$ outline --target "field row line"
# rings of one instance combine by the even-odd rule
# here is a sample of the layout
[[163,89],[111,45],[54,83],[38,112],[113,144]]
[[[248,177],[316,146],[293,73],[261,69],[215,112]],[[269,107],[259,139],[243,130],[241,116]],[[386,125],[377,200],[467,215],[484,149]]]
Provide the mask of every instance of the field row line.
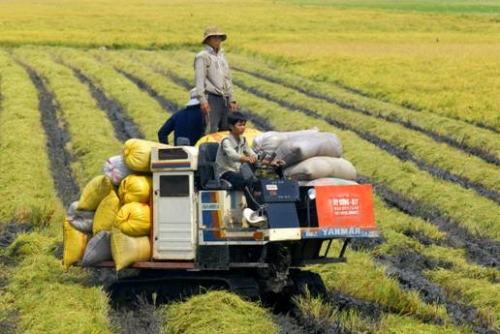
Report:
[[[366,140],[371,142],[404,160],[412,161],[423,170],[427,170],[431,174],[475,190],[481,195],[500,203],[500,185],[497,181],[500,177],[500,170],[495,166],[486,163],[482,160],[435,142],[426,137],[397,125],[368,116],[350,113],[344,109],[309,97],[300,93],[273,86],[266,90],[266,84],[259,80],[253,81],[251,77],[243,77],[235,81],[241,88],[256,95],[277,103],[292,110],[297,110],[316,118],[320,118],[339,127],[353,131]],[[459,166],[454,161],[463,161]]]
[[[496,128],[482,124],[474,123],[428,111],[421,111],[391,102],[383,101],[353,88],[344,86],[330,82],[323,82],[301,76],[297,74],[289,73],[265,63],[257,58],[252,58],[238,54],[231,54],[231,62],[235,70],[240,70],[263,79],[296,89],[303,92],[354,111],[371,114],[391,122],[396,122],[423,132],[436,139],[447,142],[451,145],[455,145],[480,156],[489,161],[498,164],[500,157],[500,144],[489,141],[497,136],[499,132]],[[179,51],[174,58],[182,62],[185,57],[194,56],[185,51]],[[476,136],[470,136],[473,132]]]
[[57,113],[57,118],[52,121],[63,123],[69,137],[64,149],[70,151],[75,160],[70,163],[66,163],[66,168],[70,168],[79,188],[83,188],[90,179],[102,173],[102,169],[105,161],[101,157],[109,157],[120,153],[121,143],[115,138],[113,128],[104,112],[96,107],[95,101],[89,93],[88,89],[75,77],[71,69],[56,62],[54,58],[44,50],[23,48],[14,50],[14,55],[40,76],[46,84],[47,88],[56,100],[49,103],[57,102],[58,107],[54,109]]
[[[19,235],[7,254],[16,261],[9,269],[9,279],[4,291],[0,295],[1,304],[5,307],[1,310],[2,326],[6,309],[13,309],[16,332],[27,332],[98,331],[102,333],[109,333],[109,326],[106,322],[106,310],[105,297],[99,289],[83,287],[81,277],[64,271],[61,265],[61,259],[56,257],[54,253],[60,243],[62,234],[61,223],[65,214],[64,208],[70,196],[69,189],[60,189],[60,173],[71,173],[64,158],[65,155],[71,156],[70,151],[64,152],[65,148],[60,145],[72,146],[72,143],[65,133],[65,124],[70,125],[61,118],[62,110],[57,110],[60,106],[46,80],[28,64],[24,56],[37,58],[38,54],[14,52],[10,55],[0,50],[0,75],[5,81],[3,88],[2,121],[0,125],[0,131],[5,138],[1,143],[6,145],[0,150],[1,164],[1,175],[7,177],[12,183],[2,181],[0,192],[12,192],[0,202],[2,214],[11,210],[31,206],[31,217],[20,217],[21,222],[25,219],[40,219],[43,227],[48,225],[48,229],[42,229]],[[37,209],[45,207],[52,212],[51,216],[36,217]],[[73,310],[78,305],[78,316],[67,310]],[[79,321],[80,317],[86,319],[86,324]],[[42,309],[43,316],[39,317]]]
[[2,139],[0,143],[0,195],[2,199],[0,205],[0,221],[7,222],[13,220],[28,221],[32,219],[37,219],[37,215],[42,214],[41,220],[50,220],[51,216],[59,217],[63,211],[62,204],[54,194],[54,182],[50,174],[51,162],[46,154],[42,154],[49,146],[47,134],[44,132],[38,107],[39,101],[37,92],[24,68],[14,61],[8,53],[0,50],[0,77],[2,90],[0,104],[0,131]]
[[[346,89],[332,84],[315,81],[293,74],[288,74],[255,61],[239,55],[233,55],[235,71],[247,74],[297,91],[314,98],[323,100],[348,110],[380,118],[388,122],[399,124],[412,130],[418,131],[438,142],[443,142],[468,153],[475,155],[489,163],[500,165],[500,145],[497,139],[498,133],[472,125],[463,121],[454,119],[424,111],[417,111],[363,95],[351,89]],[[182,58],[189,55],[182,53],[177,59]]]
[[149,98],[148,94],[137,89],[134,83],[130,82],[126,77],[116,71],[112,66],[108,66],[93,57],[83,56],[80,50],[57,48],[49,50],[53,55],[59,58],[64,65],[73,68],[77,69],[101,91],[105,93],[108,99],[114,101],[126,113],[126,117],[130,118],[136,124],[144,139],[151,140],[156,140],[158,128],[164,121],[167,115],[166,111],[155,101]]

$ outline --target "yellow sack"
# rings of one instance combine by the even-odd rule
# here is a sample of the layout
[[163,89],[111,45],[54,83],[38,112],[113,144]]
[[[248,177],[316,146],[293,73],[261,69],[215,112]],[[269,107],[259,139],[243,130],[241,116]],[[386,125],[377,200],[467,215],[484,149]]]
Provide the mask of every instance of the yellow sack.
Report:
[[117,271],[129,266],[135,262],[144,261],[149,261],[150,259],[151,253],[149,236],[137,237],[128,236],[117,228],[113,226],[111,236],[111,251],[115,265]]
[[131,236],[149,236],[150,232],[151,220],[150,213],[150,209],[149,205],[142,203],[136,202],[132,202],[126,204],[121,207],[116,216],[116,219],[114,225],[124,233]]
[[134,171],[143,172],[150,172],[150,163],[151,147],[173,147],[171,146],[156,142],[139,139],[135,138],[131,138],[125,142],[123,151],[123,155],[124,161],[128,168]]
[[95,211],[100,203],[104,197],[106,197],[113,188],[111,181],[106,175],[100,175],[93,178],[84,188],[80,197],[77,209],[80,210],[86,210]]
[[[224,137],[228,135],[230,133],[227,131],[223,131],[215,133],[209,134],[199,139],[195,145],[195,147],[199,147],[201,143],[212,142],[216,142],[220,143]],[[244,133],[243,135],[246,139],[249,146],[250,147],[252,147],[254,138],[258,135],[262,133],[262,132],[256,129],[250,128],[246,128]]]
[[122,203],[140,202],[141,203],[149,203],[150,195],[150,191],[152,187],[152,180],[150,176],[138,175],[130,175],[121,181],[118,191],[119,198]]
[[111,190],[109,194],[102,200],[97,209],[94,216],[93,225],[92,231],[94,235],[101,231],[111,231],[114,222],[117,214],[120,208],[120,201],[115,191]]
[[63,266],[66,270],[72,265],[82,260],[84,255],[86,246],[89,236],[73,227],[70,223],[68,219],[65,219],[63,226]]

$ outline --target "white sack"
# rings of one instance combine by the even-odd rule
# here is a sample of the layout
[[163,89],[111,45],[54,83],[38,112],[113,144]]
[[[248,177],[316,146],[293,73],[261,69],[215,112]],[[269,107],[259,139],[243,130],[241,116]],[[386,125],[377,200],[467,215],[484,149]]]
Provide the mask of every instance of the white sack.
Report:
[[312,157],[287,168],[284,171],[285,176],[295,180],[311,180],[330,177],[352,180],[356,179],[356,171],[353,165],[348,161],[342,158],[326,157],[320,156],[318,157]]
[[105,175],[109,177],[114,185],[117,186],[119,185],[122,179],[134,172],[126,166],[123,155],[117,155],[110,158],[106,162],[103,169]]
[[281,143],[286,140],[289,139],[304,135],[309,135],[320,131],[316,128],[311,128],[313,129],[288,132],[283,132],[271,131],[265,132],[259,135],[254,138],[252,147],[255,152],[263,151],[268,155],[273,154]]
[[74,201],[69,207],[67,211],[67,218],[70,224],[75,228],[80,231],[84,233],[92,233],[93,222],[95,211],[85,210],[81,210],[77,209],[80,201]]
[[285,161],[285,166],[291,166],[309,158],[320,156],[324,156],[340,158],[342,154],[342,147],[340,139],[334,133],[322,132],[320,133],[311,133],[306,135],[302,135],[283,141],[278,147],[276,151],[276,158]]

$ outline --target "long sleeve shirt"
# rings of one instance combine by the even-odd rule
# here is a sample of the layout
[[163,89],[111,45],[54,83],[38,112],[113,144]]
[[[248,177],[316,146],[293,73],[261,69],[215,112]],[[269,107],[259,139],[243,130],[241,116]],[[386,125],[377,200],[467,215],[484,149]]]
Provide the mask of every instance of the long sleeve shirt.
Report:
[[168,144],[168,137],[171,132],[174,131],[174,145],[177,145],[177,138],[182,137],[189,138],[190,144],[194,146],[199,139],[204,135],[204,118],[199,105],[195,105],[193,106],[189,106],[173,114],[163,125],[158,132],[158,140],[162,143]]
[[231,133],[223,139],[221,143],[217,152],[216,160],[217,170],[219,176],[226,172],[231,171],[238,173],[241,165],[241,161],[240,160],[243,155],[250,156],[256,156],[256,153],[251,149],[247,143],[246,139],[241,135],[238,142]]
[[206,45],[206,48],[195,56],[194,64],[195,72],[196,96],[201,104],[207,102],[206,94],[210,93],[226,97],[228,98],[230,103],[236,100],[234,94],[232,80],[228,62],[227,62],[222,49],[221,49],[216,53],[210,46]]

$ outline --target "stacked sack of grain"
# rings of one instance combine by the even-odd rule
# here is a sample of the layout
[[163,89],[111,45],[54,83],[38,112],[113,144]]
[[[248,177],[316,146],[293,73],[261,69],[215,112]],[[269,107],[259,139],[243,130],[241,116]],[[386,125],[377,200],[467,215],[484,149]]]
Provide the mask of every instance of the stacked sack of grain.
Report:
[[323,178],[337,178],[349,180],[354,180],[356,177],[356,171],[353,165],[345,159],[341,158],[342,152],[342,145],[340,139],[333,133],[320,132],[315,127],[314,129],[291,132],[267,132],[255,137],[253,144],[253,149],[268,156],[283,160],[285,163],[284,175],[288,178],[300,181],[308,181]]
[[84,259],[87,247],[87,243],[91,240],[96,212],[102,200],[114,189],[110,179],[106,175],[101,175],[93,178],[84,188],[81,194],[79,201],[73,202],[68,209],[67,216],[63,226],[63,242],[64,246],[63,253],[63,265],[66,268]]
[[150,156],[152,147],[168,147],[170,146],[140,139],[129,139],[124,145],[123,154],[109,158],[104,165],[104,175],[98,175],[85,186],[80,197],[79,201],[73,203],[68,210],[68,214],[63,226],[64,236],[63,264],[65,269],[78,262],[83,266],[91,266],[104,261],[114,260],[116,269],[119,270],[128,266],[137,261],[146,261],[150,259],[150,243],[149,238],[151,225],[150,202],[151,183]]
[[111,235],[111,246],[113,258],[115,262],[116,269],[119,270],[137,261],[147,261],[150,257],[150,243],[149,239],[151,224],[150,206],[151,176],[143,175],[136,175],[132,174],[121,181],[118,194],[122,205],[116,216]]

